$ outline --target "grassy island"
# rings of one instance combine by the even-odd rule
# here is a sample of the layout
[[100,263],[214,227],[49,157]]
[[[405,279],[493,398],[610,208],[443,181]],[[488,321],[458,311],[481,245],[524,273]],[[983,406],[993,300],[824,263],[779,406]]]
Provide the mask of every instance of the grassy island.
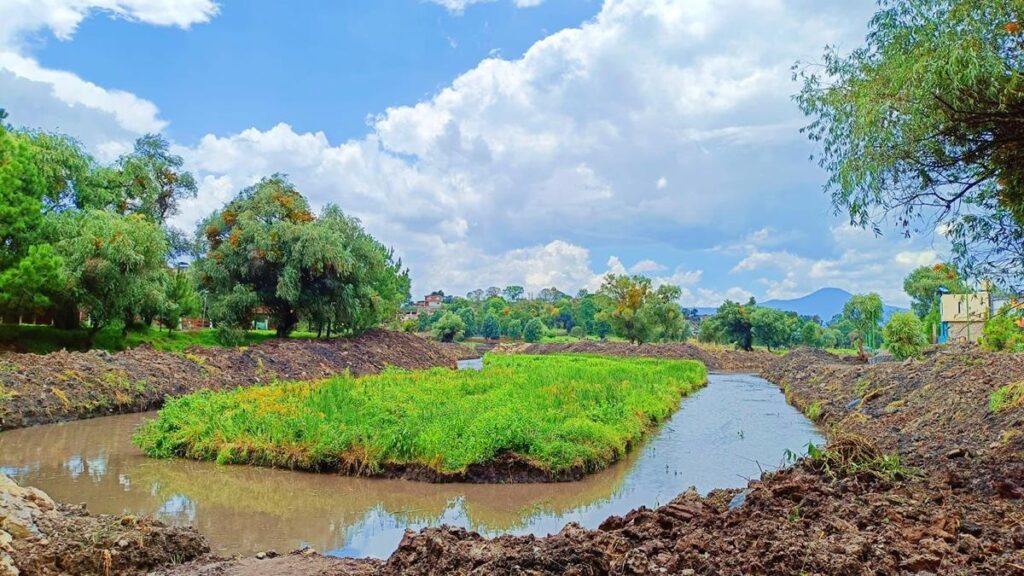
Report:
[[[693,361],[548,355],[544,356],[488,356],[483,371],[452,371],[444,368],[421,371],[388,370],[380,374],[357,378],[341,376],[318,382],[287,383],[222,392],[201,392],[169,401],[157,417],[136,434],[134,442],[152,457],[182,457],[220,462],[357,474],[488,481],[566,479],[604,468],[619,458],[655,426],[675,412],[681,399],[706,383],[705,366]],[[498,462],[504,470],[519,470],[512,474],[493,473]]]

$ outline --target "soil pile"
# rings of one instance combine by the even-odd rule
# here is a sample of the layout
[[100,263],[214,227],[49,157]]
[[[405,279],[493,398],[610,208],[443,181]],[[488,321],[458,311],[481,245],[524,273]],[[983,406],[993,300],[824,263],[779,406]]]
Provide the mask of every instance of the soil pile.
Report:
[[163,352],[141,347],[112,354],[104,351],[74,352],[63,351],[46,355],[0,353],[0,430],[109,414],[145,411],[159,407],[166,396],[177,396],[205,389],[227,389],[281,380],[318,379],[345,371],[358,375],[378,372],[387,366],[418,369],[440,366],[455,368],[455,360],[448,352],[434,343],[409,334],[378,330],[350,339],[320,340],[273,340],[250,347],[228,348],[192,348],[184,353]]
[[57,504],[44,493],[36,489],[19,486],[4,475],[0,473],[0,574],[7,576],[53,575],[60,574],[135,574],[149,569],[192,560],[210,551],[203,537],[191,528],[171,528],[157,521],[126,516],[89,515],[82,507]]
[[495,349],[496,352],[527,354],[552,354],[569,353],[596,354],[629,357],[646,357],[696,360],[702,362],[710,371],[737,372],[759,372],[765,365],[778,358],[773,354],[763,351],[754,351],[750,352],[719,347],[707,347],[683,342],[661,343],[649,343],[638,345],[621,342],[580,341],[567,343],[502,344]]

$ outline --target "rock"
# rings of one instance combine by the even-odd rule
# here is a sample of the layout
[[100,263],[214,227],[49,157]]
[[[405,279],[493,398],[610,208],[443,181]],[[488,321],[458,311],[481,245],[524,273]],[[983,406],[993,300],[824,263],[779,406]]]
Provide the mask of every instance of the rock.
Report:
[[968,455],[968,451],[961,447],[957,447],[947,452],[945,455],[947,459],[954,459],[964,457]]
[[752,493],[751,489],[747,488],[742,491],[734,496],[730,501],[728,505],[728,510],[733,510],[737,509],[741,507],[746,503],[746,499],[748,495]]
[[258,552],[255,556],[257,560],[262,560],[267,558],[267,554],[264,552]]

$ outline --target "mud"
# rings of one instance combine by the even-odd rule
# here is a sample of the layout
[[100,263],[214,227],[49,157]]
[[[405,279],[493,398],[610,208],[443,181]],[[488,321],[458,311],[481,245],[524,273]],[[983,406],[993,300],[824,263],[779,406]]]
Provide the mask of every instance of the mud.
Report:
[[229,389],[279,380],[316,379],[347,371],[357,375],[378,372],[387,366],[414,369],[442,366],[455,368],[456,358],[434,343],[413,335],[377,330],[349,339],[319,340],[273,340],[250,347],[230,348],[193,348],[183,353],[161,352],[146,346],[112,354],[104,351],[76,352],[63,351],[45,355],[0,353],[0,430],[120,413],[148,411],[159,407],[167,396],[177,396],[205,389]]
[[80,506],[57,504],[44,493],[36,489],[19,486],[0,473],[0,574],[18,576],[69,574],[135,574],[150,569],[187,562],[209,552],[205,539],[191,528],[173,528],[151,519],[126,516],[90,515]]
[[646,357],[696,360],[702,362],[710,371],[729,372],[758,372],[766,365],[779,358],[775,355],[761,350],[749,352],[722,347],[704,346],[681,342],[669,343],[652,343],[637,345],[621,342],[608,342],[581,341],[568,343],[502,344],[495,348],[495,352],[526,354],[549,354],[568,353],[597,354],[628,357]]

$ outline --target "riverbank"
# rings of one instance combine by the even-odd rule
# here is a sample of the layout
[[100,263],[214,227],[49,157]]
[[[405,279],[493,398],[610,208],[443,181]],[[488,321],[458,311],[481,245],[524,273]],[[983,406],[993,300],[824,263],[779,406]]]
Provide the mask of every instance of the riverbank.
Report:
[[706,384],[708,374],[701,364],[691,361],[608,357],[499,355],[488,357],[486,370],[391,372],[357,378],[345,375],[318,382],[282,383],[227,392],[189,395],[169,402],[155,419],[143,427],[134,439],[150,456],[165,458],[179,457],[300,470],[439,482],[521,483],[577,480],[617,461],[678,409],[680,400]]
[[438,367],[455,368],[455,358],[436,344],[413,335],[376,329],[354,338],[326,340],[273,340],[247,347],[227,348],[191,348],[184,352],[161,352],[145,346],[111,354],[105,351],[73,352],[62,351],[44,355],[12,353],[0,353],[0,430],[121,413],[141,412],[159,408],[167,397],[175,397],[201,390],[225,390],[283,380],[310,380],[324,378],[347,371],[355,375],[378,373],[387,366],[411,369]]
[[714,345],[706,345],[683,342],[649,343],[636,345],[625,342],[615,342],[579,341],[562,343],[504,343],[497,346],[494,351],[498,353],[539,355],[548,354],[592,354],[621,357],[638,357],[695,360],[705,365],[709,371],[745,373],[756,373],[766,365],[776,360],[778,356],[763,350],[745,351]]
[[152,519],[127,516],[90,515],[80,506],[55,503],[48,495],[34,488],[20,486],[0,473],[0,574],[7,576],[22,576],[68,574],[130,574],[190,561],[210,552],[205,539],[192,528],[172,528]]

